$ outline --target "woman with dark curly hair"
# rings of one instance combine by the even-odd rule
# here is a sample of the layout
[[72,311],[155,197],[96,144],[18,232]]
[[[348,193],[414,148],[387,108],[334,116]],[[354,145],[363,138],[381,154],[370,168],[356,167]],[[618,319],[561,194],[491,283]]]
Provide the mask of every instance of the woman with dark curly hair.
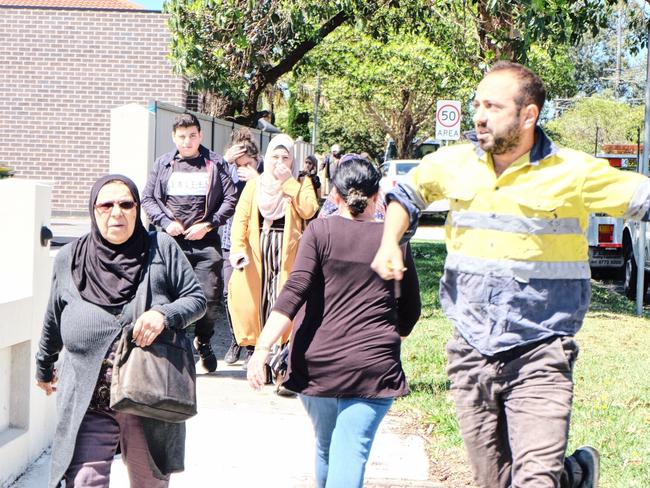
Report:
[[[419,318],[421,306],[418,281],[409,247],[404,247],[406,269],[401,282],[385,282],[369,266],[380,244],[383,227],[374,217],[381,175],[373,165],[353,153],[342,157],[333,181],[339,215],[313,221],[305,230],[293,269],[257,341],[255,352],[249,363],[248,381],[257,390],[264,384],[264,365],[272,345],[296,320],[290,343],[289,366],[283,387],[298,393],[312,421],[316,436],[316,478],[318,488],[362,488],[365,468],[376,430],[395,398],[408,394],[408,387],[400,359],[401,338],[408,335]],[[304,317],[296,316],[305,303]]]

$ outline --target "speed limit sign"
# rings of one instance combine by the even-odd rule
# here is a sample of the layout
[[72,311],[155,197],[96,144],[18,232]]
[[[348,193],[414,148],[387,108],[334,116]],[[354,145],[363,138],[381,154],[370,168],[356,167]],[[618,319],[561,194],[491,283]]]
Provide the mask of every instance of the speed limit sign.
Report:
[[452,100],[440,100],[437,102],[436,119],[436,139],[443,140],[458,140],[460,136],[461,106],[460,101]]

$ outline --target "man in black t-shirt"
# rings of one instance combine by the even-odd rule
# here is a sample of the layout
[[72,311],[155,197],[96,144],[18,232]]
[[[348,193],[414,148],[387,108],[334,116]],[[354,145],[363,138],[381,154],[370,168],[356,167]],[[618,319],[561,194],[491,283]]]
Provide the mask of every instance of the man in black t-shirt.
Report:
[[172,137],[177,149],[161,156],[156,161],[143,193],[142,206],[150,221],[175,238],[192,266],[208,302],[207,312],[195,325],[195,346],[199,352],[202,366],[209,372],[216,371],[217,361],[210,344],[217,316],[217,307],[223,285],[221,273],[222,265],[221,245],[218,230],[234,212],[236,203],[235,190],[226,166],[221,157],[201,145],[202,137],[199,121],[193,114],[185,113],[177,117],[173,125]]

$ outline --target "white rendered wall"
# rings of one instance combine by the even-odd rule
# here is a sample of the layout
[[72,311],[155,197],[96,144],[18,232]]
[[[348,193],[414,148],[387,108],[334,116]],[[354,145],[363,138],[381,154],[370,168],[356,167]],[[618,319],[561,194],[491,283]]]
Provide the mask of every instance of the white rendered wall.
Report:
[[141,195],[146,184],[148,175],[153,165],[153,158],[154,141],[153,136],[155,115],[146,108],[137,104],[130,104],[111,109],[110,150],[109,172],[121,174],[131,178],[136,184]]
[[50,444],[54,431],[56,413],[54,397],[48,397],[35,386],[35,366],[34,357],[37,349],[51,282],[52,260],[49,254],[49,245],[42,247],[40,241],[41,227],[49,224],[51,204],[51,187],[33,181],[12,178],[0,180],[0,227],[2,231],[0,242],[0,379],[0,460],[0,485],[16,478]]

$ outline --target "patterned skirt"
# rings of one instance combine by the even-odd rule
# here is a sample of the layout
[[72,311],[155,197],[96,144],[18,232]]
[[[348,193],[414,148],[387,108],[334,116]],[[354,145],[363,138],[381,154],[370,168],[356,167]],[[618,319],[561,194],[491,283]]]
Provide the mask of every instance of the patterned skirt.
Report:
[[283,228],[271,228],[260,232],[260,246],[262,259],[261,300],[261,323],[264,324],[269,316],[277,298],[279,291],[280,274],[282,253]]

